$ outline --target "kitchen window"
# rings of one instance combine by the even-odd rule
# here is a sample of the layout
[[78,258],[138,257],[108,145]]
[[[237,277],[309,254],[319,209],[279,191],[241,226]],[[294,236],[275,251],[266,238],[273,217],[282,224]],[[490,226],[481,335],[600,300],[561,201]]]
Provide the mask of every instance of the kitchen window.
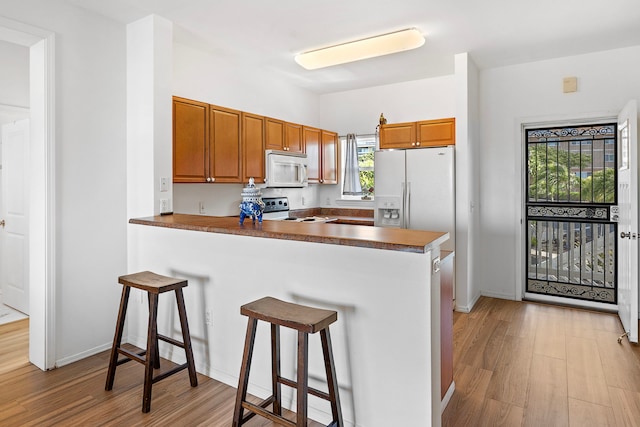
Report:
[[[376,138],[375,134],[366,134],[364,135],[356,135],[356,150],[358,162],[358,169],[357,171],[362,191],[360,195],[344,194],[344,185],[345,179],[342,180],[342,199],[371,199],[374,194],[374,154],[376,147]],[[341,146],[346,147],[347,136],[341,136]],[[348,172],[345,169],[343,177],[346,177]]]

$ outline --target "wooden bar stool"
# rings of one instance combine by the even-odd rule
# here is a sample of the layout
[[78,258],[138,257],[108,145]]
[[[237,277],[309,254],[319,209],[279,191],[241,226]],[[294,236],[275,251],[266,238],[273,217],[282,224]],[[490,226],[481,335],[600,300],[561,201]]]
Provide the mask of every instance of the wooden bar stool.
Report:
[[[188,285],[187,280],[173,278],[146,271],[119,277],[118,281],[123,287],[120,305],[105,387],[107,391],[111,390],[114,382],[116,367],[121,364],[134,360],[145,365],[145,371],[142,412],[146,413],[150,411],[152,384],[157,382],[186,368],[188,369],[191,387],[197,386],[197,379],[182,289]],[[149,312],[147,345],[146,349],[138,353],[133,353],[121,347],[121,342],[131,287],[140,289],[147,292],[149,303]],[[157,325],[158,297],[163,292],[175,291],[178,311],[183,338],[182,342],[157,333]],[[156,376],[153,375],[153,369],[160,367],[158,340],[164,341],[173,345],[184,348],[186,355],[186,363]],[[118,354],[126,355],[125,359],[118,360]]]
[[[343,427],[343,423],[329,329],[329,325],[337,320],[337,312],[309,307],[281,301],[269,296],[241,306],[241,314],[249,317],[232,426],[239,427],[257,414],[281,425],[292,427],[300,427],[307,426],[307,399],[309,393],[330,402],[333,420],[327,427]],[[257,405],[246,401],[247,389],[255,336],[258,319],[271,323],[272,395]],[[320,331],[328,388],[328,394],[308,386],[308,335]],[[297,382],[282,377],[280,369],[280,326],[291,328],[298,331],[297,360]],[[297,389],[297,414],[295,423],[282,417],[281,384]],[[272,412],[265,409],[272,404]],[[245,409],[250,413],[243,415]]]

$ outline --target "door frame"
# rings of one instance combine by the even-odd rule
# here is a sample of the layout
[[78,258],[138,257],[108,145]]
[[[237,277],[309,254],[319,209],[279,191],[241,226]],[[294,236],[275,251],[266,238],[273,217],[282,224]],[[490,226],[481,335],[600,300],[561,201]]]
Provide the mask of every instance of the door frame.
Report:
[[[617,122],[619,111],[605,111],[581,114],[527,117],[517,118],[514,139],[518,143],[514,151],[516,158],[514,162],[516,166],[516,173],[520,180],[520,184],[516,190],[516,200],[520,200],[520,205],[515,214],[514,223],[516,227],[515,234],[515,248],[516,260],[514,284],[514,293],[516,301],[521,301],[525,298],[526,284],[524,277],[527,261],[524,253],[523,246],[527,236],[525,212],[526,206],[526,179],[524,173],[527,167],[524,157],[524,143],[526,139],[526,130],[535,127],[557,127],[588,124],[593,124]],[[609,311],[617,312],[617,305],[605,304],[595,302],[576,300],[567,301],[567,305]],[[558,302],[555,298],[542,295],[535,295],[535,300],[550,302]]]
[[29,278],[30,300],[29,361],[43,370],[55,368],[55,305],[56,275],[55,248],[56,244],[55,227],[56,222],[55,171],[55,34],[51,31],[0,17],[0,40],[30,47],[30,132],[31,154],[29,162],[30,215],[29,222],[30,233]]

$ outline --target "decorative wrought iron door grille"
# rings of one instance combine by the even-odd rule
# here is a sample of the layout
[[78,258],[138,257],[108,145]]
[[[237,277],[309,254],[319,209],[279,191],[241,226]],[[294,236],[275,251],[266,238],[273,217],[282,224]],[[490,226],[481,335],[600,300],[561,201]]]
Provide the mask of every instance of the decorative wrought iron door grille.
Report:
[[617,300],[616,272],[617,224],[610,221],[610,206],[617,203],[616,123],[611,124],[533,129],[526,130],[526,152],[528,168],[526,213],[527,227],[527,292],[616,304]]

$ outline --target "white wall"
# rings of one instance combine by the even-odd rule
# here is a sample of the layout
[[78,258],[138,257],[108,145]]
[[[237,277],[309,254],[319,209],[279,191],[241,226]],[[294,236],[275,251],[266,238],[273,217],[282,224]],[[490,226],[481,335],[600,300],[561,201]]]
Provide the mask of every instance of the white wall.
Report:
[[[616,115],[629,99],[640,99],[640,80],[637,73],[640,68],[640,46],[481,71],[480,84],[480,95],[481,138],[479,151],[481,160],[480,183],[482,191],[480,208],[481,244],[484,249],[480,254],[480,286],[484,294],[516,299],[521,291],[514,285],[523,283],[517,266],[523,262],[516,254],[523,252],[519,245],[522,186],[522,141],[520,131],[521,123],[560,120],[590,116]],[[578,92],[562,94],[562,78],[575,75],[578,79]]]
[[0,72],[0,104],[21,107],[29,107],[29,48],[25,46],[20,45],[3,41],[0,41],[0,61],[2,64]]
[[[342,135],[349,133],[364,134],[375,134],[381,112],[386,117],[389,123],[405,122],[450,117],[455,117],[455,84],[454,75],[420,80],[320,95],[320,119],[321,127],[335,131]],[[319,196],[321,206],[328,206],[335,203],[351,207],[373,208],[373,204],[365,202],[341,202],[341,185],[321,185]]]
[[[235,63],[228,58],[176,42],[173,46],[173,95],[248,112],[311,126],[319,126],[319,106],[318,95],[293,85],[281,77],[271,74],[268,69],[259,69]],[[173,186],[174,198],[173,208],[176,213],[198,213],[199,202],[203,201],[206,215],[237,215],[239,211],[240,195],[243,185],[239,184],[179,184]],[[292,209],[302,208],[302,196],[305,200],[305,206],[317,206],[317,188],[311,185],[308,189],[274,190],[263,190],[263,196],[271,196],[281,193],[290,197]]]
[[0,9],[6,18],[56,32],[55,92],[56,96],[55,126],[56,134],[56,226],[57,244],[55,254],[56,282],[56,359],[58,364],[64,364],[104,348],[112,340],[119,293],[117,278],[126,268],[126,243],[125,98],[125,27],[104,18],[83,11],[59,0],[32,0],[19,2],[0,0]]

